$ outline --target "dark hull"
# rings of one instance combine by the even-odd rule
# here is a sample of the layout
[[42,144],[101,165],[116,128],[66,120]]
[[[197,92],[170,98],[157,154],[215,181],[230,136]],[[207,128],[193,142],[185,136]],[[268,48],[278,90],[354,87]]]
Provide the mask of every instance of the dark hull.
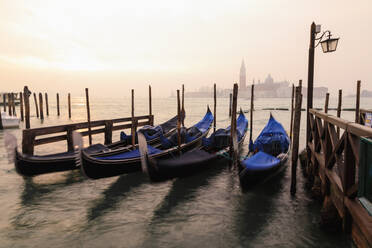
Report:
[[[217,160],[223,159],[227,160],[225,154],[230,152],[230,147],[226,147],[226,148],[214,153],[209,153],[201,149],[191,151],[182,155],[178,157],[163,161],[147,158],[147,164],[146,162],[149,177],[152,182],[158,182],[167,180],[178,177],[186,177],[215,166]],[[244,142],[246,132],[240,141],[239,140],[238,146],[238,150],[240,150]]]
[[[96,179],[115,176],[127,173],[137,172],[142,170],[141,165],[141,161],[140,157],[136,158],[119,160],[105,160],[93,157],[89,155],[82,151],[81,156],[81,168],[84,174],[88,177],[92,179]],[[187,144],[181,145],[181,152],[186,152],[200,146],[201,145],[202,137],[206,136],[209,130],[195,140]],[[177,147],[163,151],[163,152],[156,154],[149,156],[154,159],[167,158],[174,156],[179,153]]]
[[271,178],[275,176],[281,171],[286,168],[289,152],[289,148],[287,152],[277,165],[269,169],[261,170],[249,170],[241,165],[240,166],[241,169],[239,175],[240,182],[241,186],[245,189],[249,189],[252,188],[257,185],[265,182]]
[[[29,156],[16,151],[15,161],[15,165],[16,171],[20,174],[24,176],[34,176],[42,174],[65,171],[77,169],[80,167],[76,164],[75,157],[75,152],[65,152],[42,156]],[[129,148],[124,141],[120,141],[107,145],[97,144],[87,148],[85,150],[88,154],[95,155],[99,155],[103,154],[108,155],[112,155],[120,153]],[[166,137],[174,133],[174,131],[169,124],[174,125],[174,121],[176,117],[174,117],[167,122],[160,125],[168,125],[166,130],[168,131],[164,136]],[[151,145],[155,146],[160,143],[160,138],[156,138],[147,142]]]
[[34,156],[28,157],[23,155],[16,151],[15,166],[17,172],[22,175],[27,176],[32,176],[49,173],[55,172],[59,172],[68,170],[72,170],[77,168],[75,161],[75,157],[73,153],[64,155],[45,158],[41,158]]

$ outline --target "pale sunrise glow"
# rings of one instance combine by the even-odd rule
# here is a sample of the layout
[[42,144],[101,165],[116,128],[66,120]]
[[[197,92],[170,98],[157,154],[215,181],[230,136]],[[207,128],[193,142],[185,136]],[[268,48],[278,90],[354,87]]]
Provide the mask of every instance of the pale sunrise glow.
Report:
[[[372,77],[369,72],[372,65],[370,58],[364,54],[372,54],[372,40],[369,28],[372,18],[368,10],[372,7],[369,0],[343,3],[334,0],[325,2],[321,1],[312,2],[283,0],[255,1],[167,1],[1,1],[0,46],[0,80],[22,87],[25,82],[32,82],[35,88],[43,88],[46,82],[43,78],[53,79],[60,84],[64,83],[63,78],[68,77],[71,84],[84,86],[88,81],[98,89],[103,80],[114,88],[118,85],[126,90],[130,88],[130,84],[144,85],[150,82],[156,86],[166,85],[169,91],[177,88],[180,83],[185,83],[190,88],[194,89],[216,83],[222,87],[229,87],[238,80],[239,64],[244,57],[247,68],[247,80],[264,79],[270,72],[276,80],[288,80],[296,82],[307,77],[307,56],[309,28],[312,21],[323,24],[323,28],[332,29],[335,35],[341,37],[337,53],[325,56],[318,50],[316,56],[317,60],[315,84],[324,84],[332,91],[336,91],[341,86],[345,88],[357,79],[372,81]],[[339,71],[345,71],[356,64],[351,73],[340,75]],[[355,50],[356,43],[367,50]]]

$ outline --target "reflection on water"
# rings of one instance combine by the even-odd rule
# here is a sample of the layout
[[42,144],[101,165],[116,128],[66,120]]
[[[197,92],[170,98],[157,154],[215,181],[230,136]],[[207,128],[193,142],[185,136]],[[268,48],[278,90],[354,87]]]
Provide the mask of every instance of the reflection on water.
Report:
[[[304,187],[305,182],[300,172],[298,174],[298,187],[296,198],[289,195],[290,168],[265,183],[247,192],[241,190],[236,170],[230,170],[226,162],[216,163],[214,167],[199,174],[161,183],[150,183],[146,175],[137,173],[99,180],[87,180],[80,175],[80,171],[65,172],[39,176],[30,179],[19,176],[14,169],[14,165],[9,161],[3,143],[3,130],[0,133],[0,247],[155,247],[194,247],[198,246],[213,247],[320,247],[350,247],[350,240],[339,233],[327,233],[319,227],[319,216],[320,204],[310,198]],[[91,99],[91,115],[93,120],[130,116],[130,103],[120,99]],[[61,117],[54,116],[55,104],[51,98],[50,107],[50,116],[46,117],[43,125],[37,118],[32,118],[31,127],[84,121],[86,116],[84,107],[79,99],[73,99],[73,115],[71,121],[66,118],[67,112],[65,104],[61,103]],[[186,126],[197,122],[205,113],[206,104],[213,106],[213,99],[185,99],[187,115],[185,122]],[[153,112],[155,116],[155,123],[161,123],[176,113],[176,99],[153,99]],[[228,126],[230,122],[228,115],[228,99],[219,99],[217,109],[217,128]],[[290,107],[290,99],[258,99],[255,103],[256,110],[266,107]],[[256,137],[268,119],[270,111],[254,111],[253,137]],[[61,143],[37,147],[36,151],[42,153],[50,153],[66,149],[66,143]],[[290,111],[272,111],[274,115],[285,127],[289,127]],[[136,115],[148,114],[148,103],[147,99],[136,99]],[[239,98],[238,106],[245,110],[249,109],[250,102]],[[304,143],[305,131],[305,120],[303,115],[301,130],[301,147]],[[344,99],[344,107],[353,107],[355,101]],[[13,129],[8,131],[21,139],[21,130]],[[372,108],[371,103],[362,99],[361,107]],[[92,136],[95,143],[103,141],[103,135]],[[343,117],[353,120],[353,112],[344,112]],[[324,103],[323,99],[314,101],[315,107],[322,107]],[[113,140],[119,139],[119,131],[113,134]],[[243,154],[247,153],[248,141],[246,139]]]

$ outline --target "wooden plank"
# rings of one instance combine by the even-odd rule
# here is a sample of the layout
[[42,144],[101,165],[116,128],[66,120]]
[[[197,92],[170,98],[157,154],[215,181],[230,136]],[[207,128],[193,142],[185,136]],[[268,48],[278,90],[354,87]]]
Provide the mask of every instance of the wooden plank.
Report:
[[46,111],[46,115],[49,116],[49,110],[48,99],[48,95],[45,91],[45,97]]
[[29,129],[30,127],[30,106],[29,101],[30,91],[29,91],[27,86],[24,86],[24,90],[23,95],[24,99],[25,111],[25,115],[26,129]]
[[59,97],[59,93],[56,93],[57,107],[57,116],[60,116],[60,110]]
[[88,128],[89,140],[89,145],[92,145],[92,140],[91,129],[90,114],[89,97],[89,93],[88,88],[85,88],[86,97],[86,101],[87,117]]
[[68,94],[68,115],[71,120],[71,96],[69,92]]
[[364,208],[359,202],[357,199],[358,198],[352,199],[347,198],[349,197],[345,197],[344,201],[347,208],[349,212],[353,219],[353,223],[357,224],[361,232],[366,240],[368,241],[369,245],[372,245],[372,218]]
[[43,104],[43,100],[42,93],[39,93],[39,99],[40,113],[40,119],[43,120],[44,120]]
[[[338,119],[339,118],[341,117],[341,113],[342,101],[342,91],[341,89],[339,90],[338,99],[337,115]],[[337,127],[337,134],[339,138],[340,135],[340,129],[341,128]]]
[[328,113],[329,98],[329,93],[326,93],[325,105],[324,109],[324,113]]
[[291,112],[290,127],[290,140],[292,141],[293,124],[293,119],[294,103],[294,95],[295,91],[294,84],[292,84],[292,90],[291,105]]
[[291,188],[290,190],[292,196],[296,193],[296,180],[297,162],[298,158],[299,140],[300,130],[301,114],[302,98],[301,89],[300,87],[296,87],[296,93],[295,110],[293,128],[293,137],[292,150],[291,171]]
[[360,94],[361,82],[359,79],[357,82],[356,102],[355,117],[355,123],[360,123],[360,112],[359,114],[360,108]]
[[111,120],[107,120],[105,124],[105,135],[104,144],[107,145],[112,143],[112,136],[113,126],[113,122]]
[[23,123],[24,119],[24,108],[23,93],[21,92],[19,92],[20,104],[20,110],[21,120]]
[[353,135],[365,137],[372,137],[372,128],[358,124],[354,123],[349,123],[347,128],[349,132],[353,134]]

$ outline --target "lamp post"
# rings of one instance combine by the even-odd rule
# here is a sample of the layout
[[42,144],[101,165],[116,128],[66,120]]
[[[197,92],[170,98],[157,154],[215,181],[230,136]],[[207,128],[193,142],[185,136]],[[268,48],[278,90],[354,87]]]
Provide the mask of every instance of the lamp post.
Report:
[[[332,34],[328,30],[324,32],[317,38],[317,34],[320,33],[321,26],[314,23],[311,24],[310,35],[309,55],[308,62],[308,72],[307,107],[307,122],[306,143],[308,162],[310,159],[310,149],[308,146],[310,135],[310,128],[309,109],[313,107],[313,90],[314,68],[314,55],[315,49],[320,43],[324,53],[334,52],[336,50],[339,38],[331,38]],[[315,45],[315,41],[319,42]]]

